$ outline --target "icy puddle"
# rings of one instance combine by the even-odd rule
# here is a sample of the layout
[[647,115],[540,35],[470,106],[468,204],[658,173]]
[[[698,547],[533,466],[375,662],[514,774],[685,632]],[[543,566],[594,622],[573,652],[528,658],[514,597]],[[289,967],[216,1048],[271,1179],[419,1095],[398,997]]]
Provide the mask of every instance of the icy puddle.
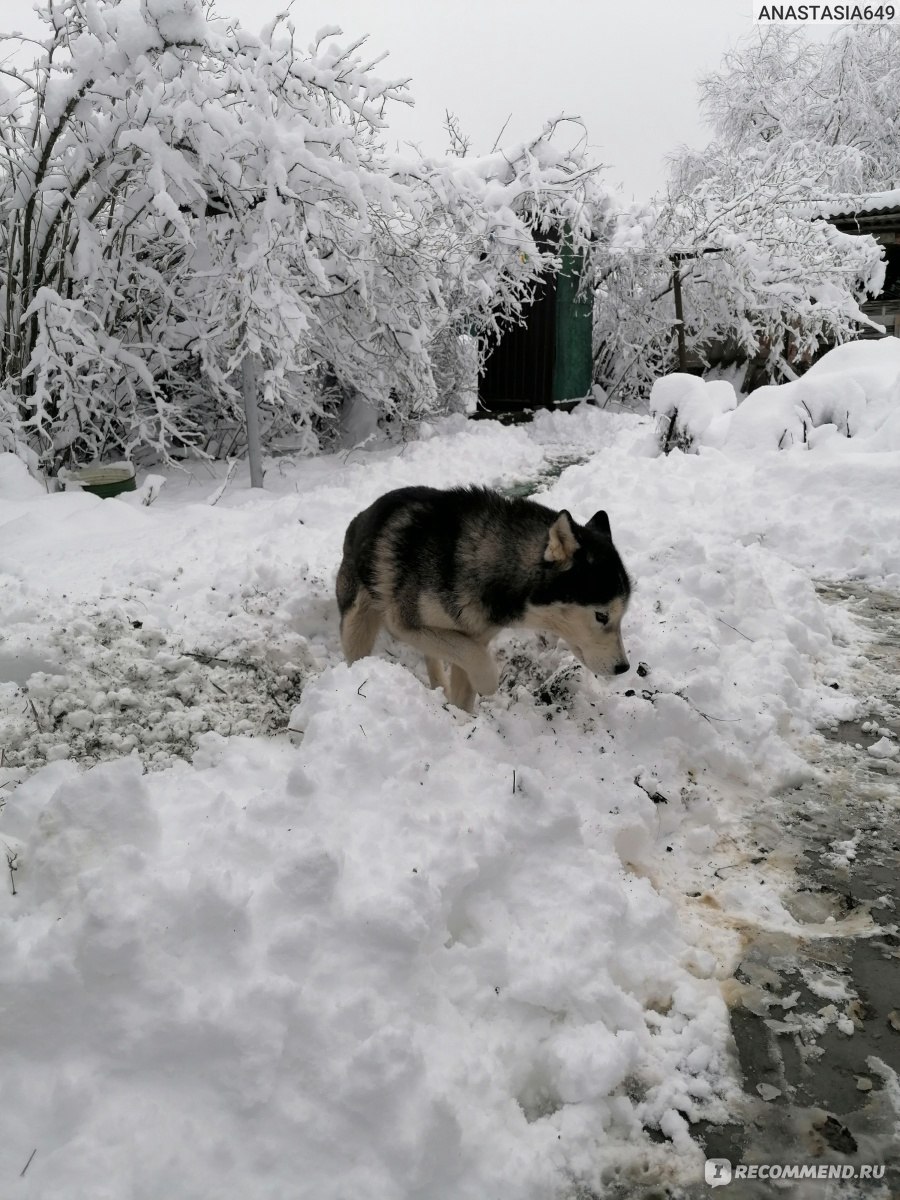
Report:
[[[782,1163],[885,1164],[884,1181],[733,1182],[722,1195],[752,1199],[781,1195],[835,1199],[847,1197],[897,1197],[900,1193],[900,958],[898,887],[900,872],[900,597],[855,583],[819,586],[823,600],[848,606],[872,639],[852,673],[838,685],[860,699],[865,716],[827,731],[807,749],[819,778],[770,801],[761,812],[747,872],[761,874],[779,863],[793,865],[792,892],[782,899],[791,916],[804,928],[802,934],[741,929],[745,949],[730,988],[733,1030],[747,1104],[731,1126],[705,1129],[700,1136],[709,1157],[727,1157],[733,1162]],[[706,1184],[683,1195],[709,1195]]]
[[498,489],[502,494],[511,498],[530,498],[560,477],[567,468],[589,461],[590,455],[582,453],[564,454],[548,455],[547,463],[544,469],[526,479]]

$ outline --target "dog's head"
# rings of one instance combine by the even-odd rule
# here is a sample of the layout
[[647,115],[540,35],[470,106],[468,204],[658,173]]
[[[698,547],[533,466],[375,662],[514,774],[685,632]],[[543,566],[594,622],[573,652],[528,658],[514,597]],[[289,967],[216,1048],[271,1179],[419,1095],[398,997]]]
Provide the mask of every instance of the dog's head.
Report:
[[597,512],[585,526],[578,526],[564,509],[556,517],[549,530],[541,566],[542,582],[532,595],[526,615],[527,625],[558,633],[581,662],[596,674],[610,676],[628,671],[629,665],[621,633],[621,625],[631,594],[631,581],[613,543],[608,515],[603,511]]

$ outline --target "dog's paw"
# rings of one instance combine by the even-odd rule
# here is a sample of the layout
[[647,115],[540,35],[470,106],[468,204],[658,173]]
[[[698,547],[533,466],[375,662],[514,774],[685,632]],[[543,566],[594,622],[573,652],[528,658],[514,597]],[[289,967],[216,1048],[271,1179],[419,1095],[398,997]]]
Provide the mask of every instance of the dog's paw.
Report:
[[447,693],[447,698],[450,704],[462,711],[471,715],[475,713],[477,705],[477,699],[475,691],[470,688],[460,688],[456,689],[450,688]]

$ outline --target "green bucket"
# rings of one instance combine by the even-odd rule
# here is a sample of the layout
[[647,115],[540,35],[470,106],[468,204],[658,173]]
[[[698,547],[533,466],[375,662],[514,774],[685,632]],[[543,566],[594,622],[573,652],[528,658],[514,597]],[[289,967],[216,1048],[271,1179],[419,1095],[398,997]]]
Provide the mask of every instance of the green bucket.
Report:
[[110,466],[96,465],[69,471],[60,471],[59,476],[66,486],[75,485],[81,490],[101,498],[109,498],[123,493],[136,491],[135,469],[131,464],[124,463]]

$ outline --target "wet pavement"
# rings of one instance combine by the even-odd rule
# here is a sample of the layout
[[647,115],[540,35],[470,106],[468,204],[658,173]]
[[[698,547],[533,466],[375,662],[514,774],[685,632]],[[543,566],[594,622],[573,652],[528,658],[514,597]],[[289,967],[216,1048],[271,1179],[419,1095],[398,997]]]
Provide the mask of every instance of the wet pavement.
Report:
[[[741,962],[731,983],[732,1029],[746,1102],[728,1126],[697,1128],[695,1132],[708,1157],[728,1159],[732,1163],[811,1163],[834,1166],[847,1173],[864,1165],[884,1167],[883,1179],[735,1180],[720,1193],[727,1200],[759,1200],[771,1196],[891,1200],[900,1197],[900,941],[895,931],[900,922],[900,756],[896,752],[900,726],[900,596],[849,582],[818,588],[824,601],[848,606],[871,639],[851,676],[839,685],[864,702],[865,717],[824,731],[808,755],[819,777],[764,804],[756,828],[760,862],[776,847],[780,861],[793,861],[792,885],[783,903],[803,928],[802,935],[745,931]],[[687,1200],[713,1193],[705,1183],[676,1194]]]

